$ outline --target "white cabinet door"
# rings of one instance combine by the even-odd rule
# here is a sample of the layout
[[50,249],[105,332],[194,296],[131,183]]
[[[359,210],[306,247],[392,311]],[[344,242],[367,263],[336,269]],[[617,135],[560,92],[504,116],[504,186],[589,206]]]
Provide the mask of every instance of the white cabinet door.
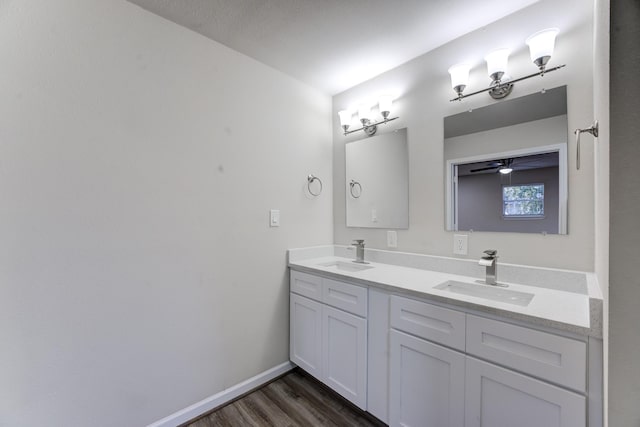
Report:
[[464,427],[465,358],[463,354],[392,329],[390,336],[391,353],[390,370],[390,426],[423,427]]
[[322,325],[323,337],[322,342],[323,376],[323,382],[341,395],[362,409],[366,411],[367,357],[367,338],[366,319],[323,305]]
[[321,331],[322,325],[322,304],[291,292],[290,297],[290,359],[294,363],[310,374],[321,380],[322,376],[321,351],[322,339]]
[[586,427],[586,414],[585,397],[543,382],[467,356],[466,367],[466,427]]

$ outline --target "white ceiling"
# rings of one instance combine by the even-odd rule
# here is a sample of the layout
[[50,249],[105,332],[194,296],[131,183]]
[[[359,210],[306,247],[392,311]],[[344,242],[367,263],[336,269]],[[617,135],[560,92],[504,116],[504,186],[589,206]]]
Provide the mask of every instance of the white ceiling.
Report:
[[147,10],[201,34],[287,74],[328,94],[334,95],[438,47],[471,31],[475,30],[538,1],[532,0],[263,0],[128,0]]

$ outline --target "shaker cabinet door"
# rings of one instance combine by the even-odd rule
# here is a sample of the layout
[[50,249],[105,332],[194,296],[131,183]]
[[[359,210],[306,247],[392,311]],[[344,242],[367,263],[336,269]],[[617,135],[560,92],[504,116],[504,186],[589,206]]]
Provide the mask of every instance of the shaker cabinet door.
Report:
[[585,397],[541,381],[467,356],[466,367],[466,427],[585,427]]
[[390,337],[390,425],[410,427],[464,427],[464,419],[465,356],[461,353],[395,330],[391,330]]
[[322,304],[291,292],[290,297],[290,360],[304,370],[318,379],[322,380],[321,350],[322,338],[321,334],[322,322]]
[[367,371],[367,329],[366,319],[323,305],[323,337],[322,341],[323,365],[323,381],[335,391],[362,409],[366,411]]

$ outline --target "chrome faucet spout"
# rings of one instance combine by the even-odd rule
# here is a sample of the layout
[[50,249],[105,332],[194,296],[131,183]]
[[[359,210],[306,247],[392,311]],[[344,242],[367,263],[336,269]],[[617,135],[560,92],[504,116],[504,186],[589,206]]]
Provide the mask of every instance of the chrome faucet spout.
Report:
[[357,239],[359,240],[354,240],[354,242],[352,245],[356,247],[356,258],[353,262],[365,264],[364,255],[365,244],[363,239]]
[[491,285],[498,285],[497,278],[497,261],[498,257],[497,254],[497,250],[491,250],[486,250],[482,253],[486,254],[480,259],[479,264],[486,267],[486,276],[485,283]]

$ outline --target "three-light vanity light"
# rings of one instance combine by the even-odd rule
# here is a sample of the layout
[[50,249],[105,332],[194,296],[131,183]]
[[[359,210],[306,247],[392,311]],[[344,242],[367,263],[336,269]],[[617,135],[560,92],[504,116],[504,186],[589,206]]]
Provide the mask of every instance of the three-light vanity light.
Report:
[[452,87],[458,96],[450,101],[455,101],[487,91],[492,98],[499,99],[506,97],[511,93],[514,83],[533,77],[557,70],[566,65],[561,65],[547,69],[546,66],[554,51],[555,40],[559,30],[555,28],[550,28],[538,32],[527,38],[525,42],[529,47],[531,59],[540,71],[520,78],[503,81],[503,77],[507,74],[508,57],[511,52],[507,49],[498,49],[491,52],[484,57],[491,82],[489,87],[469,94],[462,94],[468,83],[471,66],[465,63],[455,65],[448,69],[451,76]]
[[393,97],[389,95],[383,95],[378,100],[378,110],[383,119],[373,122],[372,119],[371,104],[362,104],[358,109],[357,114],[361,127],[349,131],[354,113],[352,110],[343,110],[338,113],[340,121],[341,127],[345,135],[353,133],[362,130],[369,136],[371,136],[377,132],[377,125],[385,124],[398,118],[397,116],[390,118],[390,115],[393,101]]

